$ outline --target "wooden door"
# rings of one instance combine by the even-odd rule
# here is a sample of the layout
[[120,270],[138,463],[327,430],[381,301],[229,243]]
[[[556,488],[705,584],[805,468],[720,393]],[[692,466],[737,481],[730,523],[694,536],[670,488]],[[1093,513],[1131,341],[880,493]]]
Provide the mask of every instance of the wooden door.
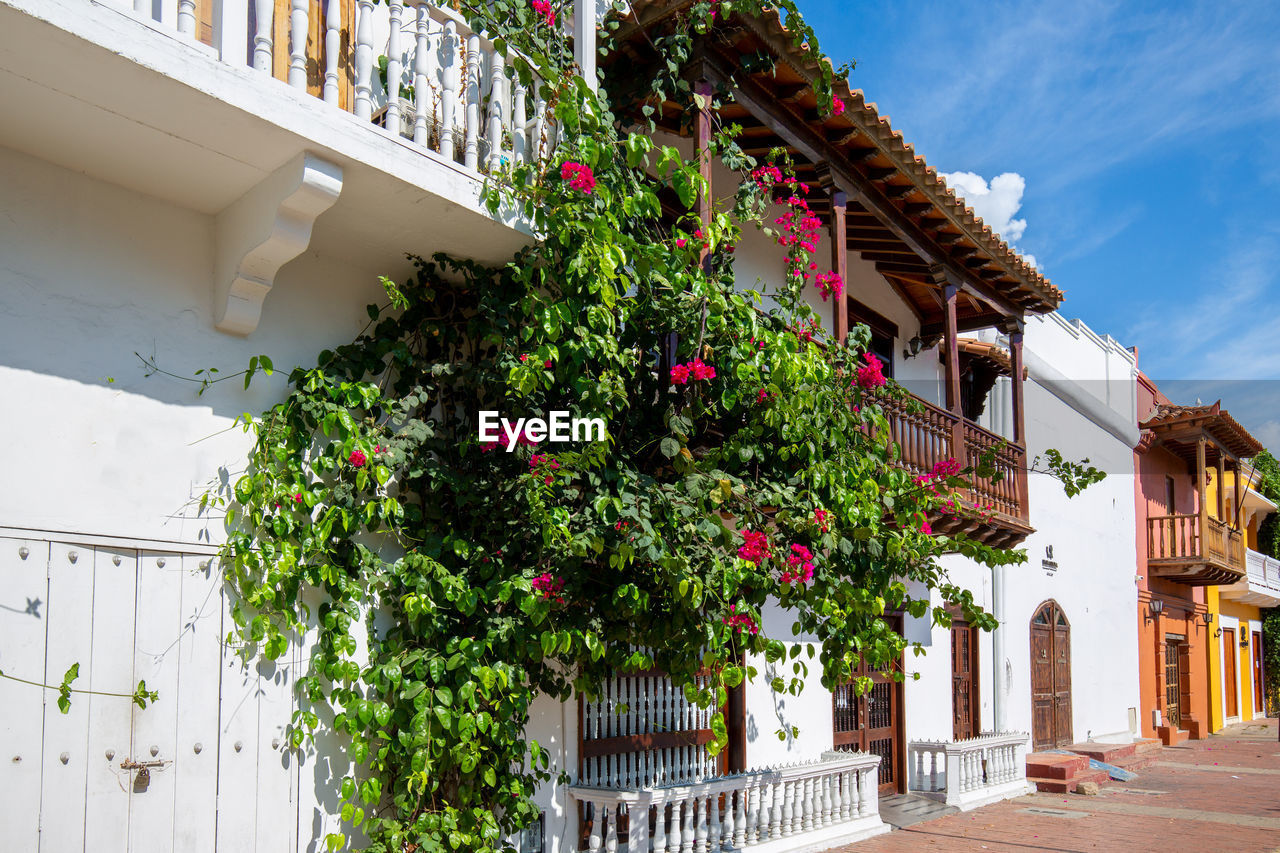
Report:
[[[296,758],[282,745],[294,707],[291,670],[303,657],[244,669],[222,639],[231,619],[216,563],[206,556],[64,542],[0,538],[0,669],[17,678],[57,685],[70,665],[80,665],[73,688],[98,692],[72,694],[68,714],[59,713],[56,692],[0,678],[0,756],[0,826],[5,829],[0,849],[142,853],[159,849],[210,853],[233,850],[296,849],[300,800],[319,806],[314,794],[301,798]],[[160,695],[144,709],[113,693],[130,693],[141,678]],[[150,763],[145,780],[132,763]]]
[[1073,743],[1070,659],[1070,627],[1062,610],[1053,600],[1041,605],[1032,618],[1030,634],[1031,652],[1031,680],[1033,721],[1033,748],[1037,750],[1067,746]]
[[1225,717],[1234,717],[1239,715],[1237,692],[1236,662],[1238,654],[1235,629],[1223,628],[1223,685],[1225,704]]
[[[353,58],[356,0],[309,0],[306,54],[307,92],[321,98],[323,91],[325,70],[327,66],[326,17],[331,3],[340,3],[339,11],[341,19],[338,64],[338,78],[339,108],[352,112],[354,104],[354,75]],[[272,76],[287,82],[291,49],[290,0],[274,0],[274,15],[272,25],[273,51]],[[255,4],[249,3],[248,32],[256,33],[256,17]]]
[[952,626],[951,637],[952,677],[953,739],[960,740],[976,737],[980,729],[978,695],[978,662],[976,629],[962,621],[955,621]]
[[1262,634],[1258,632],[1252,632],[1252,655],[1254,710],[1260,713],[1265,713],[1265,698],[1262,662]]
[[1180,643],[1176,640],[1166,640],[1165,647],[1165,715],[1166,724],[1176,729],[1181,728],[1181,689],[1182,677]]
[[[902,685],[889,674],[899,669],[899,662],[888,672],[874,670],[864,661],[854,674],[855,678],[863,676],[872,678],[871,691],[859,697],[852,681],[836,688],[832,693],[833,713],[833,745],[836,750],[869,752],[880,756],[879,779],[879,793],[886,794],[905,792]],[[891,626],[900,631],[900,620]]]

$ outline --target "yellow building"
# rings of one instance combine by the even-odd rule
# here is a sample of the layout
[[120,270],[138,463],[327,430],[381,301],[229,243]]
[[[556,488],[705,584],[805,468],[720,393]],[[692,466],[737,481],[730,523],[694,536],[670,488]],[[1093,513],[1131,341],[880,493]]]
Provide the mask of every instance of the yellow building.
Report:
[[[1244,533],[1238,546],[1242,551],[1243,577],[1234,583],[1206,588],[1206,602],[1212,625],[1210,649],[1210,731],[1217,731],[1229,723],[1247,721],[1264,715],[1261,608],[1280,606],[1280,561],[1264,555],[1258,551],[1258,527],[1267,515],[1278,510],[1277,505],[1257,492],[1258,476],[1252,468],[1241,466],[1239,479],[1244,485],[1242,498],[1237,498],[1236,471],[1221,469],[1209,472],[1210,480],[1206,491],[1210,515],[1234,522]],[[1219,499],[1219,482],[1226,484]]]

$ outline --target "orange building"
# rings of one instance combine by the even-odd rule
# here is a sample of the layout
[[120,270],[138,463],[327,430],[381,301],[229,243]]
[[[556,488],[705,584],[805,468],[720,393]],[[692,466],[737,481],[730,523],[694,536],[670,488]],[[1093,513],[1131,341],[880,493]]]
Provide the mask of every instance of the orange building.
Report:
[[1242,460],[1261,452],[1262,446],[1219,406],[1178,406],[1171,403],[1144,374],[1139,373],[1137,400],[1141,439],[1135,451],[1135,498],[1137,503],[1138,611],[1140,652],[1141,730],[1144,737],[1159,737],[1165,744],[1207,736],[1212,730],[1212,681],[1214,618],[1207,604],[1207,587],[1234,583],[1245,577],[1244,536],[1232,512],[1212,511],[1206,489],[1210,481],[1223,482],[1224,471],[1238,471]]

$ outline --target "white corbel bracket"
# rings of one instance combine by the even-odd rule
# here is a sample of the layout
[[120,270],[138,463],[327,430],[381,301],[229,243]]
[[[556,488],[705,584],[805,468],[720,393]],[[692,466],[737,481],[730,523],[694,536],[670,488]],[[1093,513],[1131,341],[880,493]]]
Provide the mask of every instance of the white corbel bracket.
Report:
[[215,224],[214,315],[216,328],[226,333],[247,336],[256,329],[260,321],[263,303],[281,267],[307,250],[316,218],[334,204],[342,188],[344,170],[339,166],[304,152],[274,172],[217,215]]

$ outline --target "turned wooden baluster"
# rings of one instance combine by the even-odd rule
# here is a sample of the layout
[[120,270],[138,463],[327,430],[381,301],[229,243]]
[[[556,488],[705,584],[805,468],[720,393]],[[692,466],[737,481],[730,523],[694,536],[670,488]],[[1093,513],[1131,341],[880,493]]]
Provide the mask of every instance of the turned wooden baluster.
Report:
[[606,853],[616,853],[618,847],[617,828],[618,814],[614,805],[611,804],[607,806],[608,811],[606,832],[604,848]]
[[529,161],[528,121],[527,112],[527,90],[521,79],[518,69],[512,66],[511,94],[512,106],[511,123],[512,147],[512,159],[513,165],[522,165]]
[[305,91],[307,87],[306,48],[308,25],[308,0],[291,0],[290,9],[290,63],[286,81],[291,87]]
[[179,0],[177,10],[177,32],[195,41],[196,21],[196,5],[195,0]]
[[680,853],[693,853],[695,839],[694,820],[694,813],[697,806],[697,798],[693,798],[683,801],[683,817]]
[[734,817],[732,841],[734,846],[741,847],[746,841],[748,826],[748,810],[747,805],[750,794],[750,787],[744,787],[739,791],[736,803],[737,807]]
[[341,48],[342,4],[334,0],[330,0],[326,13],[325,24],[325,69],[323,89],[323,99],[327,104],[339,105],[339,77],[338,73],[339,55]]
[[495,50],[491,57],[491,66],[487,138],[489,145],[489,154],[485,167],[491,172],[501,169],[503,156],[503,125],[505,78],[505,58]]
[[429,145],[429,137],[430,131],[427,117],[432,105],[432,88],[429,81],[431,50],[430,52],[430,24],[429,7],[424,3],[416,6],[416,40],[414,62],[414,142],[425,147]]
[[440,152],[447,160],[453,160],[455,155],[454,127],[460,71],[459,66],[458,46],[455,23],[449,19],[444,26],[439,57],[441,68],[441,83],[442,87],[441,106]]
[[481,92],[480,69],[480,38],[476,33],[467,38],[466,59],[465,112],[465,136],[464,163],[467,168],[476,169],[478,165],[478,152]]
[[601,823],[604,811],[602,803],[593,802],[589,804],[590,818],[588,841],[588,852],[593,853],[600,853],[602,848],[603,836]]
[[354,113],[359,119],[370,120],[372,115],[373,28],[372,21],[374,0],[359,0],[357,14],[356,43],[354,60],[355,70],[355,94]]
[[387,55],[387,107],[385,115],[385,128],[396,136],[400,135],[402,110],[400,104],[401,79],[403,71],[401,36],[403,9],[403,0],[388,0],[390,24]]
[[255,0],[255,10],[256,30],[253,41],[254,45],[253,64],[254,69],[268,74],[272,73],[273,40],[272,31],[274,12],[274,0]]

